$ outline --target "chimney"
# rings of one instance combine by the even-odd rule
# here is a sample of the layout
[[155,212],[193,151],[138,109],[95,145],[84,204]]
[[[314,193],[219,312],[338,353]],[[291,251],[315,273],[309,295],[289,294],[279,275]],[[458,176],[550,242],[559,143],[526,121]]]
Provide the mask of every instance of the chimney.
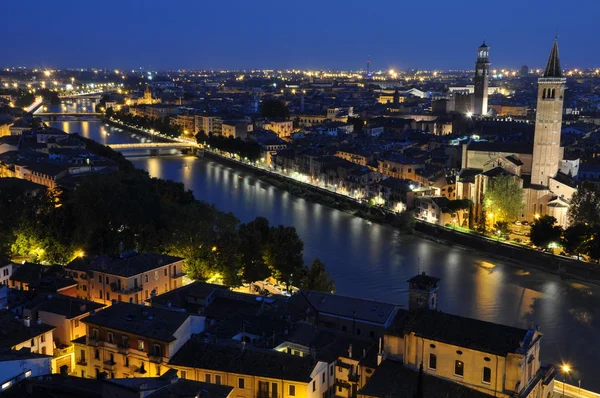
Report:
[[42,324],[42,321],[40,317],[38,316],[37,320],[37,324],[40,325]]
[[383,360],[382,343],[382,339],[380,336],[379,341],[379,348],[377,356],[377,363],[378,367],[382,362]]
[[27,317],[24,317],[23,321],[25,326],[28,327],[32,326],[31,325],[31,319],[28,315]]
[[349,353],[349,358],[352,359],[352,344],[349,344],[348,355]]

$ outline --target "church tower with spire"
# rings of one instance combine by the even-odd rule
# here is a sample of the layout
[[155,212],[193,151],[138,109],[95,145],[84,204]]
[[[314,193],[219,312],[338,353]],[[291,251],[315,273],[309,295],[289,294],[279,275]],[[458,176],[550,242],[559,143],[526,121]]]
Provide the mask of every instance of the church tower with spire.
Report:
[[490,67],[489,52],[490,47],[486,45],[485,40],[482,45],[478,49],[478,55],[475,67],[474,87],[473,112],[476,115],[487,115],[488,111],[488,101],[489,71]]
[[549,179],[555,177],[559,169],[561,160],[561,151],[560,147],[563,104],[566,79],[563,75],[560,65],[557,38],[555,40],[543,76],[538,79],[538,90],[536,120],[532,163],[531,180],[531,185],[549,186]]

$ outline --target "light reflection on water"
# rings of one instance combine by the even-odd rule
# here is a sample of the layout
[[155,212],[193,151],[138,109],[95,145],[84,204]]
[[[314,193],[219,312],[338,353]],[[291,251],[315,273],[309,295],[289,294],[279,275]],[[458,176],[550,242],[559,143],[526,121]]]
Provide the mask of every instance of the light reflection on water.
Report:
[[[599,286],[564,281],[554,275],[511,265],[476,253],[462,250],[409,235],[401,235],[393,228],[367,222],[351,215],[300,199],[267,184],[246,173],[208,159],[198,159],[190,157],[132,158],[135,165],[148,171],[153,176],[184,182],[197,198],[216,204],[222,210],[234,213],[244,223],[258,216],[265,216],[272,224],[294,225],[305,244],[305,259],[307,263],[319,256],[335,279],[338,293],[404,304],[407,302],[407,279],[423,270],[442,279],[439,297],[440,309],[447,312],[520,327],[532,327],[538,324],[544,334],[542,360],[556,362],[567,359],[581,372],[577,377],[583,380],[581,385],[600,390],[600,381],[593,378],[597,371],[596,358],[600,350],[600,342],[596,336],[600,326],[596,315],[600,307]],[[111,134],[106,141],[112,143],[131,142],[131,136],[108,129]],[[102,142],[99,122],[89,122],[89,136]]]

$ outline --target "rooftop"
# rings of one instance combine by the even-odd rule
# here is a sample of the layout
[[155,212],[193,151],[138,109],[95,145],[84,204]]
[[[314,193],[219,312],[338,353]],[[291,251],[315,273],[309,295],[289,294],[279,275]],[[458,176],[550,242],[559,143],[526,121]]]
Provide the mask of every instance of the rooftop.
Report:
[[121,331],[162,341],[169,342],[176,340],[175,333],[190,315],[186,313],[128,303],[120,302],[94,314],[81,319],[84,323]]
[[415,311],[399,310],[388,333],[393,334],[415,333],[416,336],[497,355],[505,356],[509,353],[515,353],[527,349],[527,344],[533,334],[529,330],[463,317],[442,312],[425,310],[421,311]]
[[291,298],[297,300],[304,299],[317,313],[327,314],[371,322],[383,325],[398,307],[394,304],[339,295],[308,290],[302,290]]
[[105,306],[91,301],[77,298],[60,294],[44,294],[39,295],[26,305],[25,308],[40,311],[44,311],[65,316],[68,320],[87,313],[91,311],[100,309]]
[[97,271],[115,275],[127,277],[136,275],[184,260],[182,258],[162,254],[146,253],[133,254],[133,255],[121,258],[120,257],[102,256],[89,257],[87,256],[77,258],[69,263],[65,268],[82,271]]
[[[375,397],[413,398],[417,396],[417,388],[419,384],[419,372],[406,367],[401,362],[397,362],[387,359],[377,368],[367,383],[357,393],[362,396]],[[427,374],[423,374],[421,384],[423,393],[420,397],[427,398],[481,398],[490,397],[490,395],[471,389],[463,385]]]
[[4,310],[0,311],[0,323],[2,326],[0,329],[0,347],[9,348],[29,340],[52,330],[56,327],[42,323],[40,325],[36,322],[30,322],[30,326],[26,326],[23,319],[15,319],[15,315],[11,312]]
[[293,381],[301,383],[307,383],[311,380],[310,376],[314,367],[314,363],[312,357],[301,357],[278,352],[270,349],[259,349],[239,343],[222,344],[208,343],[201,342],[195,339],[191,339],[184,345],[170,361],[170,365],[213,370]]

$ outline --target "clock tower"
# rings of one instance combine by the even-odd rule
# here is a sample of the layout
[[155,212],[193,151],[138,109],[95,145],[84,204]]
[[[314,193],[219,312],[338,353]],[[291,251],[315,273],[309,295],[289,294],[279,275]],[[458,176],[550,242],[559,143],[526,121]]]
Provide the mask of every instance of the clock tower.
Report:
[[490,47],[486,45],[485,40],[482,45],[478,49],[478,57],[475,66],[474,89],[474,100],[473,113],[476,115],[485,116],[488,112],[488,101],[489,71],[490,67],[489,52]]

